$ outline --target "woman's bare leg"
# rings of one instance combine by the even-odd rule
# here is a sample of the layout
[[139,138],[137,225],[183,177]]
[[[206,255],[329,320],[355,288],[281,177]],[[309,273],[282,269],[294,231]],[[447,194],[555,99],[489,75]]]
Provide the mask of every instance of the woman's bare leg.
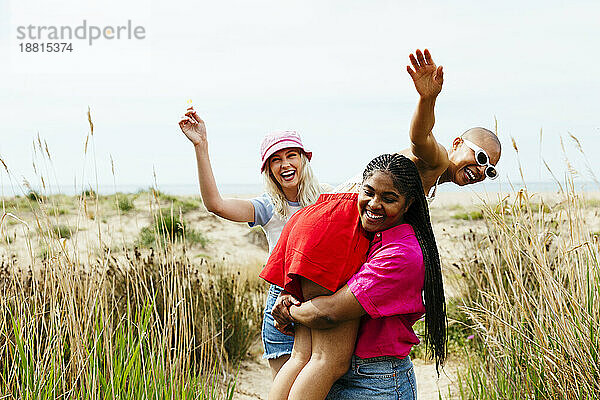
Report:
[[[324,400],[335,381],[345,374],[350,366],[351,358],[354,351],[360,319],[345,322],[333,328],[320,330],[316,329],[311,329],[311,352],[310,359],[297,376],[289,393],[289,400]],[[321,294],[330,294],[321,292],[325,289],[303,278],[302,287],[305,298],[311,298]]]
[[304,326],[298,324],[295,328],[295,332],[294,343],[291,355],[285,364],[280,368],[275,377],[268,396],[268,400],[284,400],[288,399],[289,392],[295,379],[306,364],[310,358],[311,352],[311,336],[310,329]]
[[[312,346],[311,339],[311,329],[302,325],[296,323],[295,328],[294,344],[292,353],[289,359],[281,368],[275,377],[268,398],[270,400],[287,400],[291,387],[299,373],[308,362],[311,356],[311,350]],[[321,295],[330,295],[332,292],[306,279],[301,278],[303,294],[304,299],[308,300]]]

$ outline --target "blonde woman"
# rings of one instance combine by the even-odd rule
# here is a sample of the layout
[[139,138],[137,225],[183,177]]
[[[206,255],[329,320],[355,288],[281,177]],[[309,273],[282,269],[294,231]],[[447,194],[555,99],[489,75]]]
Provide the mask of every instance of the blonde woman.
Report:
[[[208,211],[233,222],[247,222],[251,226],[261,226],[267,237],[270,252],[272,251],[287,220],[299,209],[315,202],[321,193],[321,188],[311,169],[310,162],[313,153],[306,150],[299,135],[294,131],[275,132],[266,136],[261,145],[261,172],[264,178],[266,193],[259,197],[248,200],[222,197],[216,185],[209,158],[208,143],[205,124],[191,106],[179,122],[180,129],[194,145],[197,163],[199,181],[202,199]],[[274,320],[270,312],[282,288],[271,284],[265,309],[262,327],[262,339],[265,352],[263,357],[269,360],[273,378],[291,354],[294,338],[278,331],[274,326]]]

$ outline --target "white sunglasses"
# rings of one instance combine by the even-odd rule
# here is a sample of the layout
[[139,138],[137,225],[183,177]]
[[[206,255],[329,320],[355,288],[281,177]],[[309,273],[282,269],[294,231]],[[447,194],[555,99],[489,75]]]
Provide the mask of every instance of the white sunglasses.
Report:
[[475,152],[475,158],[478,165],[482,166],[486,166],[485,172],[485,176],[493,180],[498,177],[498,173],[494,165],[490,164],[490,159],[487,153],[481,148],[472,142],[466,139],[462,139],[465,144],[471,149]]

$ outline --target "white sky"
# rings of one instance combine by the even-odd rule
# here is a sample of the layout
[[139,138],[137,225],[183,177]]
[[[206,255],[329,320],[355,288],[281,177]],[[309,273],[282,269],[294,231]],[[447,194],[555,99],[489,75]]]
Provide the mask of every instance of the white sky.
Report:
[[[540,160],[540,129],[544,129],[541,154],[559,177],[565,170],[559,137],[564,137],[568,156],[586,180],[590,180],[568,133],[579,137],[593,170],[600,173],[600,54],[600,4],[596,1],[514,1],[496,2],[466,1],[251,1],[105,1],[0,0],[0,154],[16,177],[33,179],[32,140],[38,133],[48,142],[58,183],[71,184],[83,174],[83,146],[87,130],[86,109],[91,106],[95,127],[95,151],[100,184],[112,184],[110,156],[115,160],[117,184],[150,185],[155,170],[160,184],[196,184],[194,149],[176,125],[190,97],[207,124],[214,170],[219,183],[259,183],[259,145],[264,134],[275,129],[297,129],[314,153],[313,166],[322,182],[339,182],[361,170],[372,157],[408,146],[408,126],[418,96],[406,71],[409,53],[418,48],[429,48],[436,62],[445,68],[445,85],[437,103],[435,135],[445,145],[472,125],[493,128],[496,115],[504,152],[500,164],[501,180],[519,181],[518,164],[509,137],[515,137],[527,181],[551,180]],[[83,19],[100,26],[126,23],[128,19],[146,28],[147,40],[99,42],[90,47],[78,43],[72,54],[18,55],[16,25],[80,25]],[[2,175],[0,184],[7,184],[6,175]],[[93,166],[88,158],[88,177]]]

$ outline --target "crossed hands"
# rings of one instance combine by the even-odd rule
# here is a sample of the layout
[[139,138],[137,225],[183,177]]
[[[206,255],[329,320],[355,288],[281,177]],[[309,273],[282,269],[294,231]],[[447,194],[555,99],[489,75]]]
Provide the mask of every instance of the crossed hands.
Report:
[[413,68],[407,65],[407,70],[413,81],[416,89],[422,98],[435,98],[441,91],[443,83],[443,66],[436,66],[431,56],[430,52],[426,48],[423,53],[418,48],[416,51],[416,57],[411,53],[409,57]]
[[279,295],[274,305],[271,313],[275,321],[274,325],[276,329],[285,334],[290,336],[294,336],[294,330],[293,323],[295,322],[290,313],[290,306],[300,306],[301,302],[286,291],[282,291]]

